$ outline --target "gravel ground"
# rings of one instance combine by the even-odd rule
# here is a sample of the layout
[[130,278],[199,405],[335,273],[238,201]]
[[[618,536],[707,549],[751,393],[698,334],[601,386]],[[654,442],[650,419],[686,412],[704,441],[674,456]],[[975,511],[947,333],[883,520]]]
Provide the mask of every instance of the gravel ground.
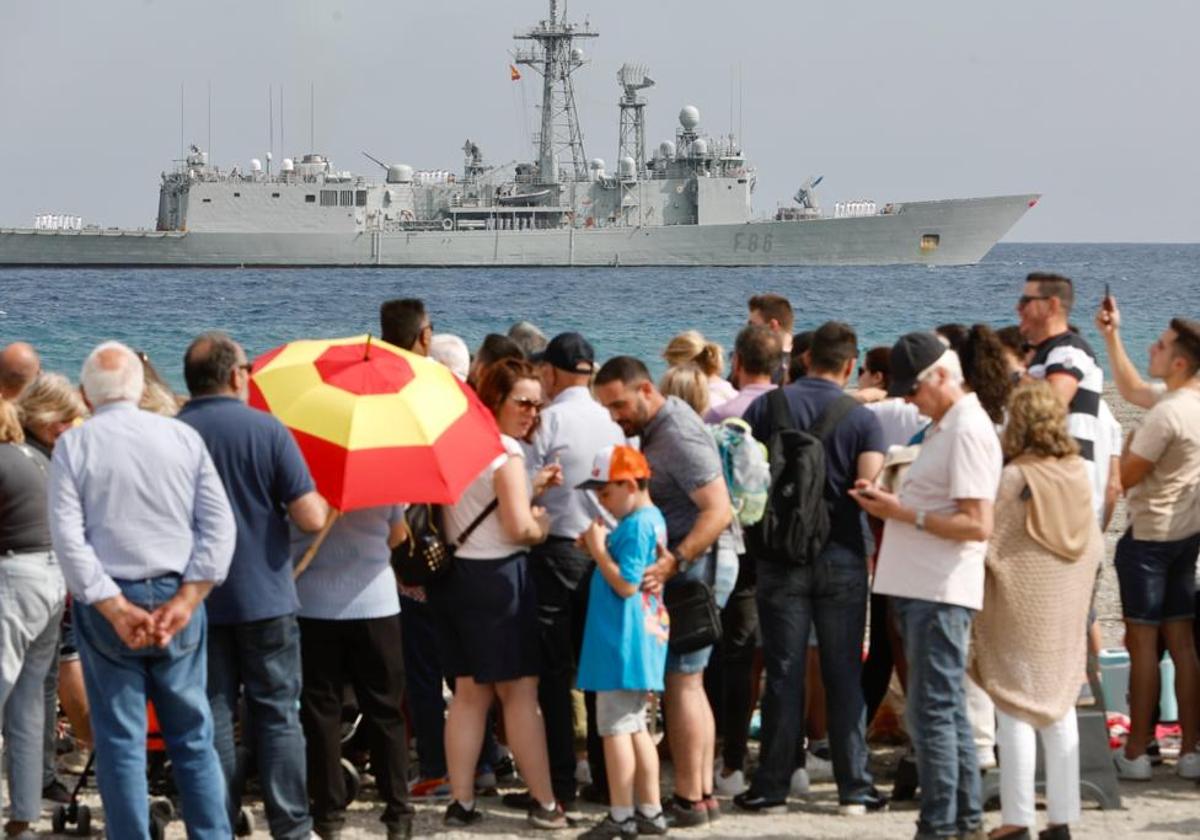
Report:
[[[704,828],[672,831],[677,836],[748,837],[770,840],[777,838],[853,838],[857,840],[911,837],[917,813],[913,804],[899,805],[886,812],[853,819],[836,815],[836,792],[832,784],[815,784],[809,798],[792,801],[788,814],[767,816],[733,815],[731,802],[722,801],[726,813],[720,823]],[[1200,835],[1200,791],[1195,783],[1183,781],[1174,774],[1173,762],[1168,761],[1149,783],[1123,782],[1121,788],[1124,808],[1105,812],[1085,800],[1083,819],[1074,832],[1078,838],[1173,838]],[[537,832],[527,827],[523,816],[502,807],[497,799],[480,799],[486,819],[470,832],[444,830],[441,821],[444,804],[419,804],[414,836],[517,838],[524,840]],[[1120,596],[1111,562],[1103,567],[1096,605],[1107,648],[1121,645]],[[381,837],[384,833],[378,818],[381,808],[366,800],[353,804],[342,840],[360,840]],[[1128,434],[1143,412],[1125,402],[1110,388],[1107,395],[1112,409]],[[875,768],[882,787],[889,786],[896,750],[889,748],[875,751]],[[604,815],[600,806],[584,806],[585,821],[576,829],[546,834],[552,836],[571,837]],[[1125,515],[1122,502],[1107,535],[1110,561],[1115,543],[1124,529]],[[269,838],[261,803],[254,801],[252,807],[257,827],[253,838]],[[175,822],[169,828],[166,837],[179,840],[186,836],[181,823]],[[989,828],[1000,823],[998,813],[990,813],[985,820]],[[100,818],[98,796],[86,796]],[[664,779],[663,790],[670,790],[669,779]],[[364,800],[373,792],[367,787]],[[669,764],[663,772],[669,778]]]

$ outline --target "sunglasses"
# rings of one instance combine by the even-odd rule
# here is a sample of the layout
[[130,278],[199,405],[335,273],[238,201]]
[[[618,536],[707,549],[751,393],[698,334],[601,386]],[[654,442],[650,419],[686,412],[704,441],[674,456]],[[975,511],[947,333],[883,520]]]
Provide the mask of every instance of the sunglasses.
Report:
[[248,374],[252,372],[253,367],[253,363],[247,362],[245,363],[239,363],[236,368]]
[[517,405],[520,410],[529,411],[537,412],[541,410],[543,403],[537,400],[530,398],[512,398],[512,402]]
[[1029,304],[1029,302],[1047,300],[1053,296],[1029,295],[1021,295],[1018,301],[1018,307],[1023,308]]

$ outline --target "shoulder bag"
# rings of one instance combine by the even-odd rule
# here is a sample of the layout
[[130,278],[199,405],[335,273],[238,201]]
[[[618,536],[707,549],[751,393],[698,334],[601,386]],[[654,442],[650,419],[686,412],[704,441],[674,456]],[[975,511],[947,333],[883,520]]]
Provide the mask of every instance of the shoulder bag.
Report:
[[498,506],[498,499],[493,499],[467,527],[459,537],[457,546],[449,544],[444,535],[444,516],[442,508],[427,504],[410,506],[405,512],[406,540],[392,550],[391,563],[397,577],[406,587],[424,586],[445,576],[451,568],[455,550],[463,545],[471,535]]

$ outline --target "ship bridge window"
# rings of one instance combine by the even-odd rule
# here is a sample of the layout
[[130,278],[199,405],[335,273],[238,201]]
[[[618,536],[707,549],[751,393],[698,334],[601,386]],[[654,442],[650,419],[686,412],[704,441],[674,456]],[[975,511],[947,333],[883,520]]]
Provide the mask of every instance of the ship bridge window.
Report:
[[354,198],[354,190],[342,190],[340,193],[340,206],[353,206]]
[[211,198],[203,198],[202,201],[202,203],[211,203]]
[[240,198],[241,196],[240,192],[234,192],[233,195],[234,198]]
[[316,203],[316,194],[305,194],[305,203]]
[[274,191],[271,195],[272,198],[280,198],[280,193]]
[[338,200],[338,191],[334,190],[320,190],[320,205],[323,207],[337,206]]
[[364,207],[367,205],[367,190],[357,190],[355,196],[355,206]]

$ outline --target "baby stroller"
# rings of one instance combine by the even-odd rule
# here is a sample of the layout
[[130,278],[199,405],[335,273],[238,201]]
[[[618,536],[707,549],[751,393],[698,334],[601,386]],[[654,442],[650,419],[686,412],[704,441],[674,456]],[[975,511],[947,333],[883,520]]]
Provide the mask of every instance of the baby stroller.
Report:
[[[147,732],[146,741],[148,790],[151,798],[148,804],[151,840],[163,840],[168,824],[175,818],[178,793],[172,779],[170,762],[157,716],[152,703],[147,703]],[[73,789],[70,802],[56,807],[52,815],[52,827],[55,834],[67,834],[69,827],[77,836],[88,836],[91,832],[91,811],[89,806],[77,800],[89,777],[94,771],[95,753],[94,750]],[[253,819],[249,811],[244,808],[239,812],[235,832],[235,836],[247,836],[253,833]]]

